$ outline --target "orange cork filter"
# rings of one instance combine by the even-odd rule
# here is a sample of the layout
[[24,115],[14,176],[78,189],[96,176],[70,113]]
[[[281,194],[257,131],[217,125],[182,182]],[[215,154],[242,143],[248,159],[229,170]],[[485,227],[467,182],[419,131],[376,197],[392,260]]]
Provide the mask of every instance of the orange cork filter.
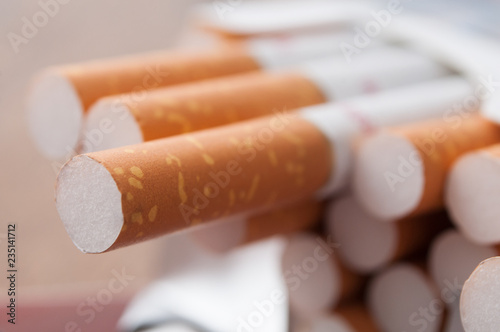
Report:
[[91,108],[82,138],[82,152],[90,152],[143,142],[222,125],[270,114],[277,110],[289,110],[333,100],[337,101],[368,92],[382,91],[393,87],[427,80],[448,74],[448,70],[426,57],[414,52],[394,47],[380,47],[361,53],[351,65],[346,65],[344,57],[340,55],[302,63],[294,68],[280,71],[248,73],[175,87],[170,87],[147,92],[140,101],[124,96],[104,98]]
[[257,241],[277,235],[284,235],[311,228],[318,224],[322,210],[322,204],[314,199],[294,203],[263,214],[247,217],[234,217],[214,223],[208,224],[204,227],[196,227],[190,232],[190,236],[196,241],[209,250],[217,252],[225,252],[238,246]]
[[357,160],[354,171],[353,185],[355,196],[366,210],[378,218],[384,220],[392,220],[410,215],[420,214],[442,208],[444,204],[444,189],[445,181],[453,163],[462,155],[470,151],[482,148],[500,142],[500,127],[478,115],[468,115],[467,119],[458,116],[403,126],[382,131],[366,139],[361,145],[357,154]]
[[99,253],[135,243],[203,223],[231,216],[268,209],[312,195],[328,180],[332,163],[329,143],[321,131],[305,119],[290,114],[267,117],[227,126],[116,149],[76,156],[63,167],[59,175],[56,190],[56,205],[65,227],[76,246],[84,252]]
[[91,105],[101,97],[116,94],[134,92],[133,100],[141,100],[144,95],[144,90],[244,72],[260,69],[259,63],[244,48],[234,47],[213,51],[174,51],[124,58],[102,60],[47,69],[34,80],[28,104],[30,127],[37,144],[42,152],[50,158],[58,159],[72,153],[76,146],[85,114]]
[[[133,100],[113,97],[102,99],[91,109],[81,145],[82,152],[90,152],[139,143],[150,140],[178,135],[270,114],[274,111],[288,110],[310,105],[322,103],[326,101],[320,90],[308,79],[295,72],[275,73],[257,72],[240,75],[151,91],[138,103]],[[108,131],[101,129],[106,121],[112,126]]]
[[126,93],[131,95],[121,97],[137,104],[147,96],[146,90],[247,72],[261,69],[266,70],[286,67],[308,60],[340,53],[338,46],[342,41],[351,40],[349,34],[334,32],[304,34],[289,37],[285,46],[281,38],[253,38],[234,45],[227,45],[216,50],[175,50],[118,58],[99,60],[89,62],[49,68],[39,74],[33,82],[28,101],[29,121],[31,132],[41,152],[53,159],[61,159],[74,154],[80,135],[85,115],[92,104],[102,97]]

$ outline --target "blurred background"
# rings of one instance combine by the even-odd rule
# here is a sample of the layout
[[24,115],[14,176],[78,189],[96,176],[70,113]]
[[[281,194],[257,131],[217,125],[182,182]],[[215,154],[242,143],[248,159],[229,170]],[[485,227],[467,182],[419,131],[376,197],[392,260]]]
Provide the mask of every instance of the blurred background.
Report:
[[[54,202],[54,184],[56,176],[52,163],[37,152],[28,131],[24,106],[29,80],[34,73],[47,66],[85,60],[168,48],[178,42],[188,7],[196,1],[182,0],[163,0],[143,2],[105,1],[89,1],[71,0],[60,6],[59,11],[26,43],[21,44],[17,53],[12,48],[7,35],[12,32],[20,35],[24,23],[23,18],[30,18],[41,9],[39,1],[4,0],[0,4],[0,109],[0,252],[6,253],[7,223],[17,224],[18,272],[18,302],[27,307],[42,304],[48,311],[19,310],[19,330],[30,331],[22,324],[37,324],[39,331],[51,330],[43,327],[42,317],[59,321],[59,331],[63,331],[66,321],[55,315],[65,314],[59,309],[51,312],[47,298],[52,299],[54,304],[69,302],[67,315],[80,319],[75,312],[76,306],[90,294],[94,294],[105,286],[113,276],[112,270],[121,271],[126,265],[126,272],[136,278],[113,301],[119,304],[123,302],[119,297],[127,298],[161,273],[164,259],[164,241],[155,241],[103,255],[84,255],[73,245],[57,215]],[[1,277],[0,288],[3,292],[0,297],[2,306],[6,303],[7,280]],[[118,312],[109,306],[107,314],[100,317],[115,323]],[[6,321],[2,317],[0,327],[7,328]],[[5,267],[6,260],[2,258],[0,266]],[[50,326],[56,328],[53,321]]]

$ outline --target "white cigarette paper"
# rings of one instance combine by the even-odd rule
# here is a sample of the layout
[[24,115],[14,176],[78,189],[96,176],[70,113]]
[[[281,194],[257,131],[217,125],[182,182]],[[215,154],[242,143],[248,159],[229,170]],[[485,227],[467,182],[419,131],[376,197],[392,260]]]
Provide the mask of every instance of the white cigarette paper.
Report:
[[[380,95],[374,100],[370,97],[379,91],[438,78],[448,74],[448,70],[432,60],[415,52],[395,47],[380,47],[364,51],[351,64],[347,63],[343,56],[334,56],[308,61],[298,65],[293,69],[277,71],[271,74],[261,75],[257,78],[253,74],[241,75],[156,90],[148,93],[141,102],[136,103],[130,102],[130,98],[117,97],[103,98],[90,109],[82,137],[82,153],[90,152],[141,143],[148,140],[201,130],[261,116],[285,107],[290,110],[296,107],[291,101],[297,99],[296,95],[305,94],[304,87],[299,92],[294,85],[286,89],[281,85],[290,81],[289,74],[298,74],[321,97],[321,102],[330,101],[338,101],[358,95],[369,93],[365,107],[372,107],[373,102],[380,100]],[[192,112],[187,105],[195,102],[203,112]],[[381,108],[387,105],[389,98],[398,98],[392,94],[383,97]],[[255,98],[257,94],[263,94],[262,86],[268,87],[268,95]],[[300,107],[320,103],[316,102],[300,102]],[[411,92],[404,92],[403,99]],[[332,107],[332,113],[339,107]],[[409,98],[410,103],[416,98]],[[425,115],[425,109],[420,111]]]
[[461,316],[464,329],[466,332],[489,331],[498,331],[500,324],[499,306],[498,303],[500,296],[500,257],[494,257],[481,262],[474,271],[466,282],[463,288],[460,303]]
[[[338,45],[352,37],[348,33],[328,32],[319,32],[287,37],[286,41],[281,38],[251,38],[236,46],[206,51],[198,51],[177,49],[147,54],[141,54],[125,57],[105,59],[49,68],[40,73],[33,82],[28,98],[29,127],[37,147],[43,154],[52,159],[62,159],[73,154],[77,147],[88,108],[100,98],[110,95],[116,95],[124,93],[133,93],[133,100],[141,100],[147,90],[184,83],[258,70],[272,70],[285,67],[315,58],[331,56],[339,53]],[[78,82],[82,77],[86,83]]]
[[328,138],[332,146],[332,150],[335,157],[332,175],[328,184],[323,189],[320,195],[325,196],[342,188],[347,184],[353,164],[353,139],[362,134],[370,133],[382,127],[441,117],[454,105],[461,101],[472,92],[472,87],[467,81],[459,77],[452,76],[445,78],[381,92],[376,94],[360,96],[343,102],[306,108],[301,110],[301,114],[320,128]]

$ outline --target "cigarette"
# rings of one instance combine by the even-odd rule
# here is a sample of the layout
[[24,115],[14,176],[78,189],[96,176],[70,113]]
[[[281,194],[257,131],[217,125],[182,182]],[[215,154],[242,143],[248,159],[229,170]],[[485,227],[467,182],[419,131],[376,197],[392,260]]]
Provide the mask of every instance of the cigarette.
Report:
[[448,221],[444,213],[439,213],[409,218],[390,223],[384,222],[366,213],[352,197],[348,195],[331,202],[327,208],[326,221],[328,232],[339,245],[338,253],[344,264],[357,273],[364,274],[372,273],[400,259],[420,251],[427,247],[433,237],[449,225]]
[[129,98],[111,97],[102,99],[90,110],[83,136],[81,152],[90,152],[143,142],[223,125],[271,114],[277,110],[290,110],[335,100],[342,100],[353,96],[440,77],[447,73],[446,69],[422,55],[409,51],[392,47],[383,47],[365,51],[350,66],[342,55],[306,62],[290,70],[251,73],[151,91],[138,103]]
[[445,202],[447,207],[454,222],[469,240],[479,244],[496,244],[500,243],[500,229],[497,216],[498,207],[496,203],[496,198],[498,195],[497,185],[500,180],[500,168],[497,163],[500,159],[500,144],[469,153],[459,159],[453,166],[448,177],[445,194]]
[[462,234],[455,230],[448,230],[435,239],[430,248],[428,264],[430,273],[438,288],[442,291],[443,297],[443,301],[450,306],[458,306],[460,293],[460,288],[465,282],[480,262],[486,259],[500,254],[500,247],[479,245],[473,243],[466,239]]
[[300,233],[291,237],[284,251],[281,266],[283,275],[289,291],[289,300],[292,312],[296,313],[299,317],[312,317],[330,308],[334,308],[342,301],[353,297],[358,293],[363,283],[361,278],[344,267],[336,257],[336,244],[329,239],[324,239],[320,236],[309,233]]
[[188,134],[121,148],[76,156],[63,167],[59,175],[56,190],[56,204],[63,223],[76,246],[84,252],[95,253],[109,250],[190,227],[197,224],[244,213],[255,212],[311,196],[328,178],[331,168],[330,146],[324,135],[313,124],[298,116],[286,113],[273,116]]
[[500,316],[498,313],[498,300],[500,297],[500,266],[500,257],[492,257],[480,263],[467,280],[463,288],[460,301],[461,320],[465,331],[496,331],[500,325]]
[[467,240],[462,234],[455,230],[449,230],[444,232],[434,240],[429,250],[428,265],[430,273],[440,292],[442,300],[448,308],[448,314],[446,318],[445,332],[463,331],[460,315],[460,298],[462,286],[479,263],[485,259],[498,255],[500,251],[498,247],[477,245]]
[[448,116],[440,119],[411,124],[381,131],[369,137],[363,141],[357,153],[357,160],[354,170],[353,182],[354,194],[364,208],[379,219],[395,219],[425,213],[442,208],[444,204],[444,188],[446,177],[452,165],[460,156],[472,151],[500,142],[500,128],[493,123],[483,118],[478,113],[465,118],[458,116],[454,121],[450,121]]
[[416,265],[408,263],[399,263],[376,275],[368,287],[368,307],[377,325],[381,331],[388,332],[415,331],[421,331],[436,332],[441,331],[445,311],[445,307],[440,299],[436,288],[425,273]]
[[[332,194],[337,188],[332,183],[342,183],[337,174],[340,165],[349,165],[350,160],[342,161],[349,153],[350,138],[363,130],[358,118],[352,116],[352,112],[341,113],[342,107],[321,106],[315,109],[309,108],[297,113],[284,113],[193,133],[75,157],[63,167],[58,178],[56,201],[60,216],[75,245],[83,251],[96,253],[111,250],[199,224],[248,213],[256,213],[261,209],[272,209],[297,199]],[[441,111],[442,102],[455,99],[447,97],[422,109],[422,113],[433,114],[427,110]],[[375,125],[382,125],[384,117],[372,115]],[[431,83],[428,87],[450,86],[444,82]],[[409,94],[410,89],[404,93],[394,92],[393,96],[400,97]],[[384,100],[389,97],[376,94],[372,98]],[[386,108],[396,114],[398,108]],[[147,222],[150,214],[155,223]],[[406,115],[395,119],[409,119]],[[371,99],[361,99],[365,104]],[[222,181],[217,177],[222,172]],[[79,214],[72,213],[78,208]]]
[[293,205],[284,207],[268,212],[254,216],[244,217],[235,217],[209,224],[204,227],[195,227],[189,234],[195,241],[211,251],[222,253],[243,245],[268,238],[277,235],[285,235],[309,229],[318,223],[321,214],[322,204],[316,200],[306,200],[306,201],[294,203]]
[[336,103],[302,109],[302,115],[318,126],[330,140],[335,157],[332,175],[328,183],[322,190],[322,196],[327,197],[333,193],[345,188],[351,178],[351,173],[354,166],[353,149],[358,137],[364,134],[371,134],[383,127],[404,124],[424,120],[441,117],[454,105],[460,104],[463,100],[473,92],[471,85],[462,78],[455,76],[432,80],[368,95],[360,96]]
[[317,317],[313,318],[301,328],[294,331],[299,332],[375,332],[379,332],[366,308],[361,304],[350,304],[348,305],[343,305],[338,308],[331,314],[323,314]]
[[89,62],[49,68],[39,74],[33,81],[28,100],[29,123],[31,132],[40,151],[50,159],[61,159],[75,154],[87,110],[101,97],[126,93],[133,93],[128,97],[134,102],[140,101],[147,95],[144,91],[167,86],[264,69],[269,70],[321,56],[329,56],[330,52],[339,53],[335,46],[348,37],[344,34],[330,33],[304,35],[290,40],[287,47],[283,47],[283,42],[277,39],[251,39],[238,45],[209,51],[191,50],[177,50],[100,60]]

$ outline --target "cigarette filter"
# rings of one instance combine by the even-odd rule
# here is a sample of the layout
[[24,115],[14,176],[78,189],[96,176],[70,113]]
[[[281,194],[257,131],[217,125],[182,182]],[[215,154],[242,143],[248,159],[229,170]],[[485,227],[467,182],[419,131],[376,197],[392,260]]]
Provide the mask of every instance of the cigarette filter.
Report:
[[447,72],[444,68],[423,56],[412,52],[392,47],[378,47],[359,55],[355,62],[349,65],[341,55],[304,63],[293,70],[269,72],[259,72],[155,90],[148,93],[139,103],[130,98],[112,97],[102,99],[90,110],[83,136],[82,151],[89,152],[117,147],[214,127],[261,116],[268,115],[277,110],[288,110],[335,100],[340,100],[357,95],[442,76]]
[[466,237],[471,241],[478,244],[500,244],[500,227],[497,216],[498,208],[497,200],[499,196],[498,185],[500,185],[500,167],[498,163],[500,159],[500,144],[469,153],[462,157],[453,165],[448,178],[445,194],[445,201],[452,219]]
[[462,288],[464,284],[479,263],[485,259],[498,255],[500,251],[496,248],[491,246],[482,246],[471,243],[461,234],[455,230],[447,230],[434,240],[429,251],[428,265],[430,273],[435,283],[438,287],[442,300],[448,308],[448,314],[446,318],[445,332],[463,331],[460,315],[460,297]]
[[457,104],[473,92],[470,83],[459,77],[452,76],[443,78],[353,98],[336,103],[322,106],[309,107],[302,110],[302,115],[314,123],[323,131],[330,141],[335,154],[334,165],[335,172],[333,172],[329,182],[322,191],[323,197],[345,187],[350,178],[353,167],[353,146],[357,142],[356,138],[364,134],[371,134],[382,127],[407,123],[441,117],[448,112],[454,105],[457,112],[463,110]]
[[33,82],[28,101],[29,121],[31,132],[40,150],[49,158],[58,159],[73,155],[77,146],[85,116],[90,106],[101,97],[126,93],[132,93],[126,98],[135,104],[147,97],[146,90],[262,69],[271,69],[284,66],[320,56],[327,56],[338,52],[336,45],[347,38],[346,34],[328,33],[302,35],[296,38],[291,37],[286,45],[280,39],[274,38],[251,39],[240,44],[209,51],[191,50],[173,50],[149,54],[144,54],[121,58],[114,58],[50,68],[39,74]]
[[453,163],[462,155],[470,151],[478,149],[500,142],[500,127],[478,115],[470,115],[466,118],[458,117],[458,121],[450,121],[449,116],[441,119],[406,125],[381,131],[367,138],[361,145],[357,153],[357,160],[354,171],[353,184],[354,194],[364,208],[378,218],[391,220],[432,211],[443,207],[445,179]]
[[371,273],[384,267],[390,263],[424,249],[429,244],[433,237],[450,224],[444,213],[440,213],[409,218],[390,223],[380,221],[365,212],[351,196],[345,196],[330,203],[327,209],[326,220],[329,234],[339,246],[338,254],[346,266],[359,273]]
[[225,252],[238,246],[261,240],[270,237],[277,235],[284,235],[309,229],[318,223],[322,208],[322,204],[315,200],[308,200],[297,202],[260,215],[246,217],[234,217],[209,224],[204,227],[197,227],[192,230],[190,234],[194,240],[212,251],[219,252]]
[[330,238],[324,239],[320,236],[309,233],[300,233],[291,238],[284,251],[282,261],[282,270],[289,292],[289,300],[292,311],[300,317],[312,317],[330,308],[334,308],[342,301],[353,297],[360,289],[362,285],[362,279],[344,267],[336,257],[337,246]]
[[500,325],[500,316],[498,313],[498,300],[500,297],[500,278],[497,277],[500,275],[500,257],[494,257],[481,262],[472,273],[466,282],[463,288],[460,301],[460,309],[463,326],[466,332],[483,331],[496,331]]
[[[338,124],[351,124],[343,127],[338,126],[331,112],[332,107],[325,106],[314,109],[306,109],[298,113],[280,113],[276,115],[212,129],[121,148],[76,157],[63,168],[59,176],[56,197],[58,209],[63,222],[75,244],[85,252],[101,252],[127,245],[181,229],[203,222],[208,222],[273,208],[315,194],[331,194],[336,188],[330,184],[337,179],[338,165],[348,165],[349,161],[338,161],[339,158],[345,158],[351,136],[362,131],[363,121],[350,117],[352,113],[336,111],[344,121]],[[454,100],[451,95],[422,109],[423,114],[429,110],[440,111],[444,101]],[[404,93],[394,92],[394,96],[405,96],[410,90]],[[150,214],[155,223],[146,223]],[[95,177],[93,172],[99,172],[100,178]],[[384,119],[373,116],[368,119]],[[78,205],[79,213],[73,213]],[[374,122],[376,126],[384,121]]]
[[386,332],[417,331],[436,332],[441,331],[445,311],[445,307],[439,297],[437,290],[428,277],[420,268],[415,265],[407,263],[399,263],[378,274],[372,281],[368,288],[368,306],[373,318],[380,330]]
[[350,304],[348,305],[344,305],[338,308],[331,314],[323,314],[317,317],[311,319],[311,321],[299,330],[297,332],[301,331],[308,332],[376,332],[380,331],[376,327],[366,308],[359,304]]
[[486,259],[500,254],[500,247],[479,245],[470,242],[460,233],[455,230],[448,230],[435,239],[430,249],[428,262],[429,270],[433,279],[440,290],[445,303],[451,307],[458,306],[461,287],[480,262]]
[[101,252],[137,242],[198,224],[244,213],[255,212],[311,196],[327,179],[330,173],[331,159],[329,143],[320,130],[305,119],[285,114],[222,127],[121,148],[92,153],[75,157],[63,167],[59,175],[56,191],[56,204],[62,220],[70,236],[79,249],[85,252]]

